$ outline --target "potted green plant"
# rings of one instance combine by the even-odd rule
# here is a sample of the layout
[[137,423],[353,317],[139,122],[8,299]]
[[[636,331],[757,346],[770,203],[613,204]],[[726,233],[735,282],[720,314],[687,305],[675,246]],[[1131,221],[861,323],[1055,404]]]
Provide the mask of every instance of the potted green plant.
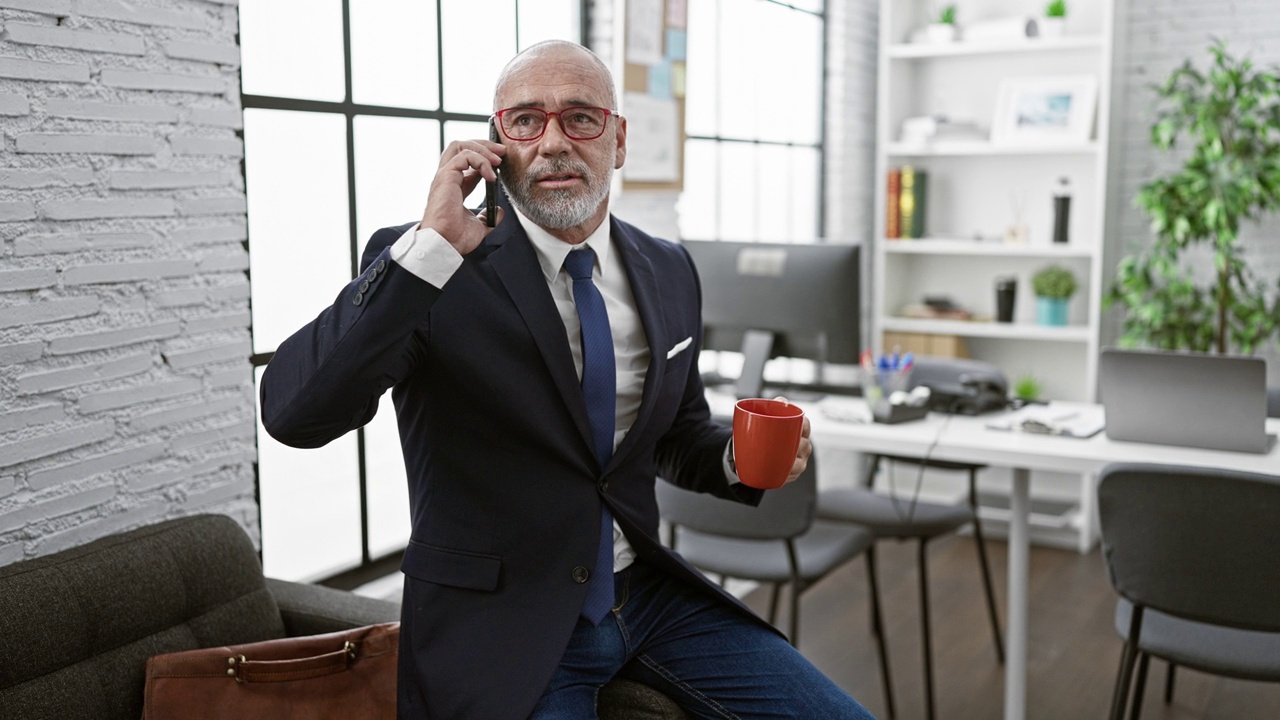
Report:
[[1036,315],[1038,324],[1050,326],[1065,326],[1068,320],[1068,301],[1077,289],[1077,282],[1073,272],[1061,266],[1053,265],[1044,268],[1034,274],[1032,281],[1033,292],[1037,299]]
[[1067,11],[1066,0],[1051,0],[1045,7],[1044,15],[1039,24],[1039,36],[1044,37],[1061,37],[1065,32],[1065,23]]
[[1014,398],[1025,401],[1033,401],[1038,400],[1042,391],[1042,384],[1033,374],[1024,374],[1017,379],[1013,387]]
[[[1155,237],[1151,246],[1122,259],[1104,301],[1107,306],[1119,305],[1124,311],[1119,345],[1250,354],[1280,332],[1280,279],[1259,280],[1250,269],[1240,237],[1242,223],[1280,209],[1280,67],[1258,69],[1246,58],[1237,60],[1220,39],[1209,47],[1214,61],[1206,73],[1196,70],[1188,60],[1155,90],[1161,102],[1151,133],[1153,145],[1165,151],[1177,146],[1184,160],[1180,168],[1143,185],[1135,202],[1150,218]],[[1205,250],[1211,253],[1212,265],[1205,259]]]
[[956,17],[956,7],[953,3],[942,7],[938,12],[933,22],[927,25],[925,29],[925,37],[928,42],[935,43],[952,42],[957,38]]

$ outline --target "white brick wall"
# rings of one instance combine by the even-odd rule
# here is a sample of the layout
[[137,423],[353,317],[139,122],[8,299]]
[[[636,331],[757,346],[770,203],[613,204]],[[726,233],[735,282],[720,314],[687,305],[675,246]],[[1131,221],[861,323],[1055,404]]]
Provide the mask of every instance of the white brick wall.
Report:
[[107,534],[177,515],[206,511],[229,513],[257,538],[257,509],[254,502],[254,404],[250,354],[244,196],[241,163],[236,0],[0,0],[0,140],[3,144],[0,166],[0,565],[64,549]]
[[[1128,25],[1116,57],[1115,108],[1124,122],[1113,139],[1113,161],[1118,163],[1118,179],[1113,189],[1120,204],[1117,221],[1109,232],[1108,249],[1111,257],[1149,241],[1148,218],[1131,203],[1143,183],[1178,166],[1175,155],[1155,150],[1149,141],[1149,129],[1155,118],[1156,96],[1150,87],[1162,81],[1188,57],[1199,70],[1207,69],[1210,59],[1208,48],[1214,37],[1224,39],[1233,55],[1249,55],[1257,66],[1280,65],[1280,8],[1275,0],[1235,0],[1226,4],[1209,0],[1130,0],[1124,21]],[[1280,216],[1273,215],[1260,223],[1243,225],[1241,234],[1251,269],[1273,287],[1280,273]],[[1269,385],[1280,386],[1280,354],[1274,342],[1258,355],[1267,358]],[[1112,315],[1104,327],[1104,343],[1116,338],[1118,325]],[[1113,267],[1105,275],[1112,277]]]

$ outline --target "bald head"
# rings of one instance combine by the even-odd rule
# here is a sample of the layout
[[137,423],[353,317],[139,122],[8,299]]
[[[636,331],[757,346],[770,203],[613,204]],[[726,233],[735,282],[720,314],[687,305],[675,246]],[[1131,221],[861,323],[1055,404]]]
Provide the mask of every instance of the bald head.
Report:
[[604,62],[590,50],[578,44],[562,40],[548,40],[533,45],[516,55],[503,69],[496,83],[493,107],[495,111],[519,103],[512,99],[510,90],[519,84],[522,78],[556,69],[577,66],[593,84],[597,83],[610,99],[609,109],[617,109],[617,97],[612,75]]

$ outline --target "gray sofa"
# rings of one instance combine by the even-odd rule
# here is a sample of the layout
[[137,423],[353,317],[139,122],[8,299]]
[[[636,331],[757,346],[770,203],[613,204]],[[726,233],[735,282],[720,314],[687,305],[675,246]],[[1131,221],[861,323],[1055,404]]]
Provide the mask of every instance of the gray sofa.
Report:
[[[71,550],[0,568],[0,720],[136,720],[141,716],[145,660],[153,654],[333,631],[399,619],[399,604],[326,588],[265,578],[251,541],[234,521],[221,515],[196,515],[169,521],[104,538]],[[615,680],[601,692],[600,717],[605,720],[682,720],[687,717],[666,697],[643,685]]]

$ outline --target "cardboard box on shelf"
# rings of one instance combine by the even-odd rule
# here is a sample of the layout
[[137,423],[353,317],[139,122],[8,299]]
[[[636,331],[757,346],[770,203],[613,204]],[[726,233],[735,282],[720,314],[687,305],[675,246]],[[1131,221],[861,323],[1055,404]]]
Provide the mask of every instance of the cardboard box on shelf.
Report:
[[965,358],[969,357],[967,345],[963,337],[952,335],[941,335],[917,333],[883,332],[883,348],[890,351],[897,346],[903,352],[911,352],[918,355]]

